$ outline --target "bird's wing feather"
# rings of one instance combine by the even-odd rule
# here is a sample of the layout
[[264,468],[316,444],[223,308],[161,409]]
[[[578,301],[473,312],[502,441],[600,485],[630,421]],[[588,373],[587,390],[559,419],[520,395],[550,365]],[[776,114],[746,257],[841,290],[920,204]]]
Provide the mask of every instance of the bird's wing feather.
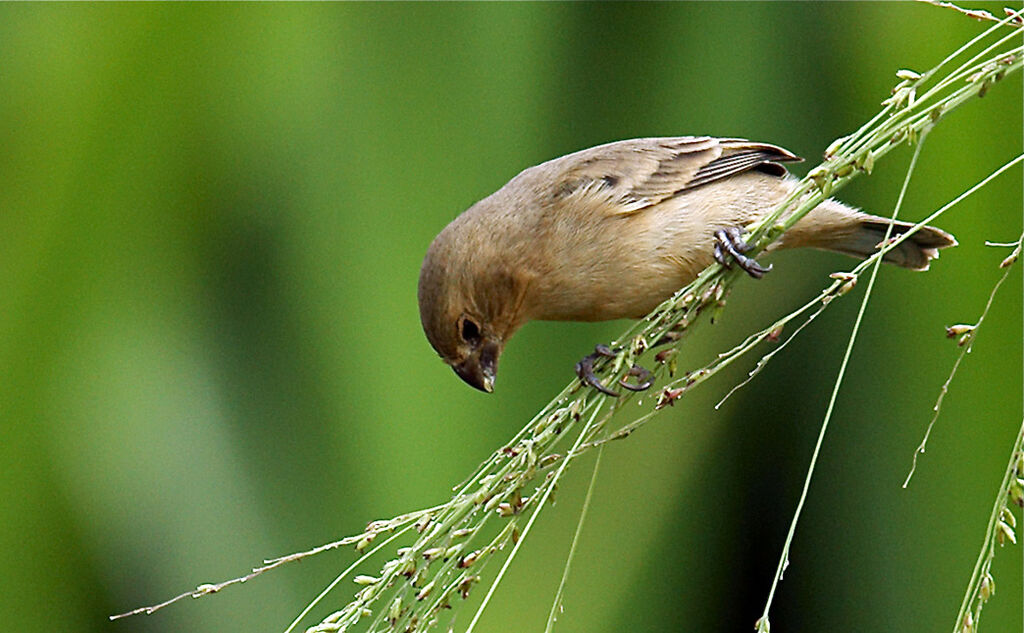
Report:
[[721,139],[709,137],[676,137],[629,140],[596,147],[558,159],[561,165],[551,164],[562,171],[552,196],[559,199],[576,198],[581,203],[589,203],[611,214],[632,214],[692,189],[756,168],[780,176],[786,173],[781,163],[802,160],[781,147],[738,139]]

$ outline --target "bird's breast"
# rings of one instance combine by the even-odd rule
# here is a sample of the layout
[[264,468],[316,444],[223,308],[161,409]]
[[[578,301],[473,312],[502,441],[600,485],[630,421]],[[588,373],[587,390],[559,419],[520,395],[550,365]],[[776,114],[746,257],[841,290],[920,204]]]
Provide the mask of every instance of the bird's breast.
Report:
[[532,318],[544,320],[569,320],[592,321],[642,317],[692,279],[712,261],[712,231],[681,200],[671,205],[665,204],[630,215],[607,215],[560,227],[550,233],[550,238],[537,245],[547,265],[536,276],[531,298]]

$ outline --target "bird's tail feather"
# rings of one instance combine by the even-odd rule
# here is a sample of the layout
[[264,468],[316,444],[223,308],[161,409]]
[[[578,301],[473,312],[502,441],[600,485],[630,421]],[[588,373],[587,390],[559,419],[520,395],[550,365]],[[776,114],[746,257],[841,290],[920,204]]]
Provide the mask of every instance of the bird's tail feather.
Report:
[[[956,245],[956,240],[949,234],[937,228],[926,226],[920,229],[885,255],[883,261],[914,270],[927,270],[931,259],[939,257],[939,249]],[[893,224],[890,237],[898,237],[913,228],[914,224],[869,216],[852,235],[841,243],[831,246],[832,250],[865,259],[877,251],[885,237],[889,224]]]
[[[794,226],[783,238],[783,246],[805,246],[838,252],[863,259],[876,253],[885,237],[888,227],[892,224],[891,238],[908,232],[916,224],[865,214],[831,199],[825,201]],[[938,257],[940,249],[958,244],[951,234],[932,226],[924,226],[883,257],[883,261],[914,270],[928,270],[930,260]],[[823,224],[831,226],[826,230],[821,230]]]

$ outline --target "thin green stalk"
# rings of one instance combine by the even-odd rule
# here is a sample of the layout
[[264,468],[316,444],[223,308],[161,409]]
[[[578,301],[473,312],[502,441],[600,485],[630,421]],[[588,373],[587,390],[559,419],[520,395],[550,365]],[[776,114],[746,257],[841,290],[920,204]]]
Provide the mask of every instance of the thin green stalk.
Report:
[[[1013,449],[990,515],[982,548],[975,565],[953,629],[954,633],[974,633],[978,624],[982,606],[994,592],[994,585],[989,572],[995,553],[995,545],[1011,539],[1014,543],[1013,528],[1016,521],[1007,503],[1009,498],[1019,506],[1024,502],[1024,490],[1020,481],[1024,476],[1024,419],[1017,435]],[[972,602],[976,605],[974,611],[970,609]],[[987,590],[982,589],[987,580]]]
[[[801,493],[782,551],[763,614],[758,623],[758,630],[768,633],[769,612],[778,584],[788,564],[788,557],[792,541],[806,498],[827,429],[859,330],[881,262],[880,258],[873,266],[867,287],[856,317],[822,423]],[[922,135],[913,155],[892,216],[894,222],[901,207],[925,139]],[[892,223],[887,228],[883,242],[889,239],[892,229]]]
[[573,537],[561,579],[552,604],[545,629],[545,633],[552,633],[558,615],[561,611],[561,602],[565,587],[567,583],[572,563],[574,559],[577,547],[592,499],[604,450],[603,443],[598,451],[590,481],[586,493],[578,522]]
[[[902,486],[906,490],[916,470],[919,455],[924,454],[928,440],[940,413],[945,396],[962,362],[968,353],[972,350],[976,335],[994,302],[996,294],[1011,272],[1012,265],[1017,259],[1009,260],[1009,264],[1004,265],[1005,271],[992,288],[987,301],[977,322],[972,325],[962,327],[969,328],[962,335],[960,342],[961,351],[954,363],[950,372],[942,386],[933,408],[933,414],[926,428],[923,438],[913,454],[911,467]],[[1018,250],[1024,242],[1024,233],[1014,244]],[[956,332],[950,328],[950,336],[957,336]]]
[[[465,632],[472,633],[478,621],[515,557],[521,545],[530,531],[533,525],[567,467],[570,461],[566,458],[561,464],[553,477],[545,489],[536,509],[530,517],[520,537],[514,544],[513,548],[490,587]],[[600,411],[600,407],[597,407],[577,439],[573,449],[577,449],[586,435],[586,429],[593,425],[595,419]]]
[[302,610],[284,631],[284,633],[291,633],[302,619],[326,597],[337,585],[357,568],[363,561],[379,551],[391,543],[411,529],[412,525],[410,524],[397,531],[391,536],[374,547],[365,554],[351,564],[343,571],[315,598]]

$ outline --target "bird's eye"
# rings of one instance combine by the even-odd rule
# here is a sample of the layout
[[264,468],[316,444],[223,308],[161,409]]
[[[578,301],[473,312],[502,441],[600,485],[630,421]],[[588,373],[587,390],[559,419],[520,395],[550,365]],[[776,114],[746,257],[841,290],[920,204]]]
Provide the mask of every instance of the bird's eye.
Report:
[[460,332],[461,336],[464,341],[473,345],[479,343],[481,337],[481,333],[479,327],[475,322],[468,318],[463,318],[460,328]]

